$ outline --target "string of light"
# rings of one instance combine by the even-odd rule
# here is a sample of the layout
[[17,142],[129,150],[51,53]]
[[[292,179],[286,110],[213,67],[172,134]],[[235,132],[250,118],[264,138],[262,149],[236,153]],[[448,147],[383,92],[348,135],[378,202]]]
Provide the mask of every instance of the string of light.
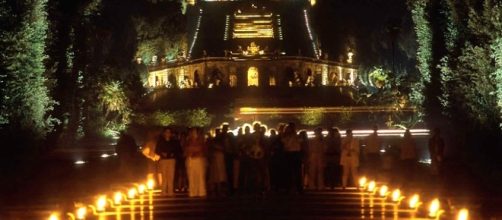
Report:
[[201,22],[203,13],[203,11],[201,8],[200,11],[198,18],[196,27],[196,31],[195,31],[189,51],[188,56],[188,58],[190,58],[194,47],[195,45],[196,40],[197,40],[200,29]]
[[305,22],[307,29],[309,37],[311,41],[312,47],[314,51],[316,58],[319,59],[319,53],[317,49],[317,47],[314,40],[310,25],[308,14],[306,9],[304,9],[304,14]]

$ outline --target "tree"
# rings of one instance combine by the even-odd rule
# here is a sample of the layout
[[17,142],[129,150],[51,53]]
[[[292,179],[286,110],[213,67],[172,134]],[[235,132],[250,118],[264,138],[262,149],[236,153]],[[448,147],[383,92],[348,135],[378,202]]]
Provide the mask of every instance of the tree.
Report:
[[151,64],[153,55],[159,57],[158,63],[162,59],[171,60],[176,59],[180,55],[187,51],[188,44],[185,29],[185,18],[180,9],[181,6],[179,2],[171,1],[162,1],[158,2],[146,3],[144,6],[146,13],[136,14],[133,19],[133,24],[137,33],[138,45],[135,56],[142,59],[144,63]]
[[210,125],[212,120],[213,116],[208,113],[206,109],[195,109],[193,110],[186,110],[184,113],[185,118],[185,122],[184,125],[190,127],[204,127]]
[[303,125],[314,126],[318,125],[323,121],[324,117],[324,110],[322,109],[305,109],[305,111],[299,118],[300,121]]
[[[502,4],[489,0],[483,1],[482,8],[478,11],[475,6],[468,3],[460,4],[454,4],[450,1],[443,0],[442,9],[446,15],[441,30],[444,41],[444,46],[447,50],[441,59],[439,67],[442,77],[443,94],[441,99],[444,113],[451,119],[459,117],[469,119],[472,125],[482,129],[487,129],[491,130],[499,125],[501,118],[498,94],[500,83],[497,72],[498,64],[497,58],[499,53],[497,49],[498,41],[502,33],[502,23],[499,19],[502,14]],[[459,19],[459,13],[467,16],[466,23]]]
[[[417,42],[418,46],[416,54],[417,64],[417,68],[419,72],[419,76],[418,80],[412,88],[410,96],[411,102],[421,109],[425,101],[425,96],[424,96],[426,84],[430,82],[430,71],[432,59],[432,32],[431,25],[429,19],[427,8],[429,0],[410,0],[410,9],[412,17],[414,24]],[[421,112],[423,110],[418,110]]]
[[1,83],[0,94],[2,98],[2,103],[0,107],[0,123],[3,129],[10,130],[11,132],[22,131],[27,132],[37,138],[43,138],[49,132],[56,121],[48,113],[53,107],[55,103],[50,96],[48,87],[49,81],[45,74],[44,59],[46,59],[45,48],[45,42],[47,34],[47,25],[46,0],[28,0],[18,1],[0,0],[0,22],[3,28],[0,31],[0,50],[2,53],[0,61]]
[[[502,120],[500,95],[501,89],[501,60],[502,12],[502,2],[494,0],[472,1],[432,0],[410,1],[424,10],[422,14],[412,10],[415,15],[415,27],[419,45],[417,56],[418,62],[428,64],[418,66],[419,72],[429,74],[426,79],[430,79],[425,85],[423,105],[427,113],[442,114],[448,121],[439,123],[431,117],[425,119],[432,124],[439,124],[448,129],[445,133],[450,133],[449,143],[463,161],[469,161],[468,165],[487,181],[501,181],[492,179],[500,169],[500,162],[496,156],[501,154]],[[426,39],[427,44],[421,42]],[[429,33],[423,38],[424,33]]]
[[101,110],[105,112],[104,117],[106,121],[104,128],[106,134],[114,136],[119,134],[119,132],[125,130],[127,126],[131,120],[131,113],[130,103],[128,98],[125,93],[124,88],[121,82],[117,81],[113,81],[102,86],[98,99],[100,103]]

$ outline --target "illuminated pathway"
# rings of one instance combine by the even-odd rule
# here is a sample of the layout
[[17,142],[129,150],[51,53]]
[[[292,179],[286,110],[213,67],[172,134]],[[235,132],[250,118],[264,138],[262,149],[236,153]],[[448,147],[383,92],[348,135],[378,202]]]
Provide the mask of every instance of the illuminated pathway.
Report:
[[111,219],[130,220],[177,219],[343,219],[347,220],[354,219],[457,219],[467,220],[469,214],[467,209],[451,210],[434,197],[424,202],[419,195],[408,195],[383,184],[362,178],[358,181],[361,187],[344,190],[326,191],[309,191],[301,195],[287,195],[273,194],[262,196],[246,196],[207,198],[189,198],[183,194],[179,194],[174,198],[162,197],[159,190],[151,190],[153,180],[143,184],[137,184],[116,188],[115,191],[79,201],[66,210],[41,211],[31,216],[27,215],[17,219],[47,219],[51,220],[68,219],[96,219],[100,220]]

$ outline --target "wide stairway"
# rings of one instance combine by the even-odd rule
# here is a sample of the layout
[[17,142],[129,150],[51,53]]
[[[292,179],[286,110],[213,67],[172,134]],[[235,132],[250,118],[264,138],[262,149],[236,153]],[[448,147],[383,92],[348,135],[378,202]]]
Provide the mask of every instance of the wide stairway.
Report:
[[174,197],[162,196],[159,190],[149,190],[142,186],[136,187],[116,187],[109,193],[94,197],[85,198],[77,203],[55,206],[58,210],[49,210],[46,206],[27,208],[23,210],[11,210],[1,219],[43,219],[56,220],[67,219],[126,220],[143,220],[166,219],[170,220],[215,219],[274,219],[303,219],[307,220],[324,219],[341,219],[345,220],[358,219],[457,219],[456,215],[447,214],[452,212],[441,206],[437,208],[441,214],[440,218],[429,217],[429,203],[420,205],[422,203],[418,197],[414,208],[410,208],[410,199],[391,191],[382,192],[381,187],[374,190],[350,188],[345,190],[339,189],[327,191],[307,191],[301,194],[274,193],[227,196],[213,196],[206,198],[190,198],[185,194],[179,193]]

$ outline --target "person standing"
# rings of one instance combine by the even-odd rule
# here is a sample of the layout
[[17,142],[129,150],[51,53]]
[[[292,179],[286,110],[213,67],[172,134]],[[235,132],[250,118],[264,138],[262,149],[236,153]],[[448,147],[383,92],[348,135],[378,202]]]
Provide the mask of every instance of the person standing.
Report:
[[171,128],[165,128],[159,139],[155,150],[156,154],[160,156],[159,165],[159,172],[162,177],[162,181],[161,188],[163,194],[169,196],[174,196],[174,178],[176,162],[176,158],[178,158],[181,153],[181,147],[179,141],[174,138],[173,133]]
[[235,143],[235,156],[233,166],[233,181],[232,179],[233,186],[233,191],[240,190],[243,178],[242,175],[242,165],[243,149],[245,145],[245,137],[243,133],[243,129],[239,128]]
[[225,163],[225,167],[227,178],[227,189],[229,194],[232,195],[235,189],[234,186],[234,175],[238,175],[238,172],[235,172],[235,167],[239,166],[235,163],[238,163],[238,150],[236,146],[233,134],[229,130],[228,124],[224,124],[222,128],[221,138],[218,139],[222,147],[223,147]]
[[436,127],[433,131],[432,136],[429,140],[429,150],[431,161],[431,173],[434,175],[440,175],[442,170],[442,166],[444,161],[444,150],[445,146],[444,141],[440,134],[440,129]]
[[209,145],[210,149],[210,153],[209,176],[209,182],[212,186],[211,190],[212,189],[216,195],[217,195],[223,192],[223,187],[227,180],[227,175],[225,165],[225,160],[224,149],[221,130],[216,128],[215,135],[214,139],[210,142],[211,144]]
[[187,174],[187,170],[185,164],[185,160],[186,160],[183,146],[186,146],[184,142],[185,142],[186,138],[186,132],[176,132],[175,135],[175,139],[176,139],[180,142],[181,150],[181,151],[176,160],[175,183],[176,181],[175,188],[176,186],[175,191],[184,192],[186,192],[188,188]]
[[310,189],[320,190],[324,190],[324,178],[325,158],[326,144],[322,134],[322,128],[316,128],[314,132],[315,132],[315,137],[309,141],[309,146],[307,149],[307,158],[308,168],[307,172],[308,180],[308,185]]
[[281,181],[285,178],[281,178],[281,174],[283,170],[281,167],[284,163],[282,158],[283,156],[283,145],[281,141],[281,137],[282,131],[284,128],[283,124],[279,128],[280,134],[278,134],[276,130],[271,130],[269,139],[270,149],[270,160],[269,165],[271,189],[278,191],[282,186]]
[[287,190],[290,190],[292,185],[294,185],[298,193],[303,193],[302,176],[302,157],[303,159],[301,148],[301,141],[299,137],[296,132],[296,125],[293,123],[289,123],[285,129],[284,135],[282,138],[283,146],[284,144],[285,161],[287,165],[286,167],[287,171],[286,170],[287,179],[286,177],[287,185]]
[[357,181],[359,161],[359,154],[360,152],[359,141],[353,137],[352,130],[348,129],[346,132],[346,138],[343,140],[342,145],[340,164],[343,167],[342,186],[344,190],[348,186],[349,173],[352,178],[353,184]]
[[309,147],[309,143],[307,131],[306,130],[302,130],[298,132],[298,135],[300,139],[301,151],[301,171],[302,185],[305,189],[308,183],[308,175],[307,177],[308,171],[308,160],[307,151]]
[[415,172],[416,165],[417,161],[417,153],[415,141],[413,139],[409,129],[406,129],[404,136],[401,143],[400,150],[400,157],[401,169],[402,177],[407,181],[412,181],[413,179],[413,175]]
[[378,127],[375,125],[373,128],[373,133],[368,136],[365,140],[366,147],[365,148],[363,152],[366,160],[365,163],[365,169],[368,174],[375,176],[377,175],[382,165],[381,163],[380,152],[382,146],[382,142],[379,136],[378,135]]
[[342,169],[340,165],[341,143],[341,136],[339,132],[338,128],[328,128],[328,134],[325,140],[327,149],[325,153],[326,165],[326,170],[325,175],[326,185],[332,189],[336,186],[341,184]]
[[207,195],[206,184],[206,162],[205,157],[207,149],[206,148],[204,137],[198,130],[197,128],[190,128],[189,132],[187,137],[185,150],[188,181],[188,191],[189,197],[204,197]]

